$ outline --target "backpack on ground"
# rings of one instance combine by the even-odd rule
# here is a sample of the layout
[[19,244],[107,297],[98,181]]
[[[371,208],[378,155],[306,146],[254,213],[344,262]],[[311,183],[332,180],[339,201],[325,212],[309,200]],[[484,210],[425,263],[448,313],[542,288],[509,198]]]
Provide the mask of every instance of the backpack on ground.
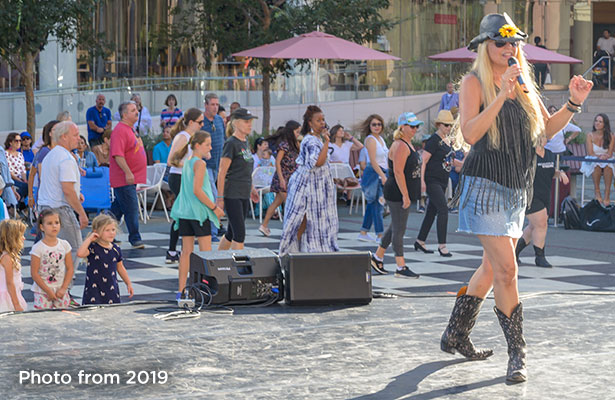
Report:
[[561,214],[565,229],[583,229],[581,225],[581,209],[576,200],[573,197],[569,196],[562,201],[561,206]]

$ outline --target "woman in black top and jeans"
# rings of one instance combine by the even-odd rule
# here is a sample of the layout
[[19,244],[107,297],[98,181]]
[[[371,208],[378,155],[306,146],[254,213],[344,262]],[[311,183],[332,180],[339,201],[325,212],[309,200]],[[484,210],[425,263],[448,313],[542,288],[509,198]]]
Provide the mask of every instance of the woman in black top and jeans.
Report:
[[398,118],[398,127],[394,134],[394,141],[388,154],[388,177],[383,189],[383,194],[391,213],[391,224],[384,234],[376,253],[372,255],[372,266],[379,274],[388,274],[383,265],[383,259],[386,249],[392,241],[397,267],[395,276],[413,278],[418,278],[419,275],[410,270],[405,264],[403,248],[403,238],[410,209],[411,200],[417,201],[420,197],[420,168],[421,164],[420,157],[412,145],[411,140],[417,132],[419,126],[423,124],[413,113],[406,112]]
[[452,166],[452,151],[449,136],[454,119],[449,110],[441,110],[435,122],[437,130],[426,142],[422,156],[421,187],[422,192],[428,192],[429,202],[417,239],[414,245],[416,251],[420,250],[426,253],[434,252],[425,248],[425,242],[437,214],[438,251],[442,257],[451,257],[452,255],[446,248],[446,241],[448,217],[448,206],[445,193],[448,185],[449,176]]

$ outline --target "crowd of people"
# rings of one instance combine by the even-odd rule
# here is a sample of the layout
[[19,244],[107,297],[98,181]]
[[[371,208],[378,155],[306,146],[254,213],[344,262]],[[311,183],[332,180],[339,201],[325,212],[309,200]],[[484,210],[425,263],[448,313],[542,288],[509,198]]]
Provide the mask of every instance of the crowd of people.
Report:
[[[266,236],[270,235],[270,220],[284,217],[280,254],[297,251],[337,251],[337,202],[347,206],[353,193],[348,187],[360,188],[367,204],[358,239],[379,244],[372,255],[372,268],[379,274],[388,274],[383,262],[386,249],[392,244],[396,263],[395,277],[419,278],[406,264],[403,254],[403,240],[411,204],[421,203],[422,195],[427,197],[424,218],[414,242],[414,250],[432,254],[425,242],[435,220],[439,255],[453,257],[446,245],[448,214],[456,211],[449,201],[457,186],[467,184],[460,174],[468,155],[467,150],[454,145],[456,138],[452,133],[460,97],[448,83],[431,135],[415,136],[423,122],[410,112],[399,115],[396,129],[389,139],[384,119],[374,113],[357,125],[362,141],[341,125],[328,128],[323,111],[314,105],[307,108],[302,123],[291,120],[268,137],[258,137],[250,147],[249,140],[255,116],[235,102],[229,108],[233,111],[226,117],[215,92],[205,95],[204,112],[197,108],[181,110],[174,95],[167,96],[160,121],[161,139],[153,148],[153,162],[168,164],[166,177],[173,205],[166,263],[179,263],[179,292],[185,288],[189,259],[196,237],[201,251],[209,251],[215,241],[219,250],[243,248],[246,235],[245,220],[251,209],[250,202],[262,201],[263,220],[257,231]],[[145,183],[147,160],[139,129],[151,127],[151,117],[136,94],[117,108],[115,128],[104,95],[98,95],[94,106],[86,111],[88,138],[81,136],[67,112],[45,125],[40,143],[34,143],[27,132],[7,135],[0,162],[12,184],[5,186],[2,199],[11,207],[30,208],[38,217],[51,209],[58,220],[58,237],[71,254],[69,263],[94,251],[86,247],[101,242],[100,235],[83,240],[81,230],[88,225],[88,215],[81,205],[80,179],[89,168],[107,165],[114,198],[108,218],[125,222],[130,244],[136,249],[145,248],[139,230],[138,185]],[[536,255],[536,266],[551,267],[544,254],[549,188],[544,189],[554,175],[565,181],[566,175],[553,169],[553,154],[562,154],[566,144],[581,130],[570,123],[550,140],[537,146],[538,170],[535,181],[546,183],[534,189],[534,200],[527,212],[529,222],[515,250],[517,260],[522,249],[532,242]],[[612,157],[614,142],[607,115],[599,114],[587,139],[588,154],[599,159]],[[604,199],[608,202],[613,164],[583,163],[582,171],[599,180],[603,175],[607,184]],[[270,191],[260,199],[252,182],[252,172],[259,167],[273,168]],[[356,178],[333,179],[330,166],[335,163],[347,164],[355,173]],[[121,251],[113,239],[100,245],[117,253],[116,259],[121,260]],[[52,295],[51,302],[39,299],[36,306],[65,305],[64,297],[59,304]],[[45,237],[44,220],[35,227],[38,241]],[[391,222],[385,230],[384,210],[391,215]],[[39,284],[37,289],[49,297],[49,291]],[[120,262],[117,273],[127,274]],[[181,236],[183,252],[176,250]],[[228,221],[226,230],[222,221],[224,216]],[[375,237],[368,234],[373,225]],[[554,106],[548,113],[557,114]],[[486,190],[480,182],[478,190]]]
[[[515,383],[527,380],[526,345],[523,333],[523,309],[517,288],[518,256],[532,242],[538,267],[551,267],[545,256],[546,225],[551,183],[555,177],[566,183],[567,176],[554,168],[554,158],[565,146],[573,113],[579,112],[593,85],[578,75],[570,81],[570,98],[561,109],[547,110],[538,94],[538,85],[530,85],[526,92],[516,82],[520,75],[527,83],[533,80],[519,43],[527,37],[506,15],[491,14],[482,19],[480,33],[468,46],[478,54],[470,72],[462,79],[459,95],[450,84],[443,96],[433,132],[422,141],[415,135],[424,122],[411,112],[401,113],[390,143],[385,122],[380,115],[371,114],[358,125],[363,142],[339,125],[329,128],[322,108],[308,105],[301,122],[289,121],[273,135],[250,142],[255,114],[233,102],[228,116],[215,93],[205,95],[204,111],[194,107],[182,112],[174,95],[167,96],[161,118],[162,140],[154,149],[154,162],[168,164],[168,186],[175,196],[166,262],[179,264],[178,296],[185,295],[190,258],[196,237],[200,251],[210,251],[218,239],[217,250],[244,249],[250,203],[262,201],[252,179],[255,168],[273,168],[266,213],[258,231],[265,236],[272,234],[268,224],[277,212],[283,219],[279,256],[294,252],[338,252],[338,199],[345,204],[353,194],[352,180],[356,178],[367,203],[358,239],[379,243],[370,259],[375,272],[387,275],[383,255],[392,244],[396,264],[395,277],[419,278],[405,262],[403,240],[411,204],[418,203],[425,192],[428,203],[414,246],[415,250],[433,254],[425,242],[435,220],[439,256],[454,257],[447,247],[448,213],[459,208],[459,231],[477,235],[485,252],[467,287],[460,289],[448,325],[441,339],[441,350],[481,360],[493,355],[491,350],[475,348],[469,337],[485,298],[493,289],[496,314],[509,347],[507,379]],[[33,143],[29,134],[10,133],[0,154],[0,170],[5,186],[2,199],[12,207],[29,206],[36,215],[37,241],[30,251],[35,309],[68,308],[74,301],[70,294],[77,259],[87,259],[83,304],[111,304],[120,302],[119,274],[130,297],[134,292],[116,237],[119,220],[124,220],[133,249],[145,248],[139,229],[138,185],[146,183],[147,156],[140,132],[151,130],[152,118],[137,93],[118,106],[115,127],[104,96],[98,95],[94,106],[87,110],[87,142],[65,112],[44,126],[41,143]],[[26,225],[16,218],[0,221],[0,310],[25,311],[20,261]],[[580,171],[593,177],[598,200],[608,205],[614,164],[605,162],[613,157],[615,141],[607,115],[598,114],[587,140],[587,154],[596,161],[584,163]],[[92,220],[92,232],[83,240],[82,232],[89,224],[79,184],[88,167],[109,166],[109,182],[115,196],[109,213],[101,213]],[[348,164],[357,175],[341,183],[333,179],[333,163]],[[598,187],[602,176],[607,186],[603,198]],[[392,218],[386,230],[384,224],[385,206]],[[517,56],[517,64],[508,64],[511,56]],[[523,229],[525,214],[530,223]],[[176,249],[181,236],[182,252]],[[226,216],[227,229],[221,223]],[[369,235],[373,225],[375,237]]]

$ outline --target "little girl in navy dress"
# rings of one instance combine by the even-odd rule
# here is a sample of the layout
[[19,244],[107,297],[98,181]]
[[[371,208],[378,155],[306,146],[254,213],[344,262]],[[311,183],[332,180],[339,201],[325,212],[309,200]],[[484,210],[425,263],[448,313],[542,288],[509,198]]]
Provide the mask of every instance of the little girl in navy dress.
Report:
[[127,287],[129,297],[133,297],[133,289],[123,262],[121,250],[114,242],[117,230],[117,221],[108,215],[100,214],[92,221],[92,231],[84,241],[77,253],[78,257],[87,258],[87,271],[82,304],[109,304],[120,303],[120,292],[117,277],[118,273]]

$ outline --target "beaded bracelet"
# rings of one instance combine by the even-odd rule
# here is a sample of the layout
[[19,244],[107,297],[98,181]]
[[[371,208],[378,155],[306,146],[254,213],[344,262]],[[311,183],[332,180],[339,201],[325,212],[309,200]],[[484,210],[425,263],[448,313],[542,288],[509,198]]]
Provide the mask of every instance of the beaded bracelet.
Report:
[[581,107],[573,107],[571,104],[567,103],[566,104],[566,109],[571,112],[574,113],[581,113]]

